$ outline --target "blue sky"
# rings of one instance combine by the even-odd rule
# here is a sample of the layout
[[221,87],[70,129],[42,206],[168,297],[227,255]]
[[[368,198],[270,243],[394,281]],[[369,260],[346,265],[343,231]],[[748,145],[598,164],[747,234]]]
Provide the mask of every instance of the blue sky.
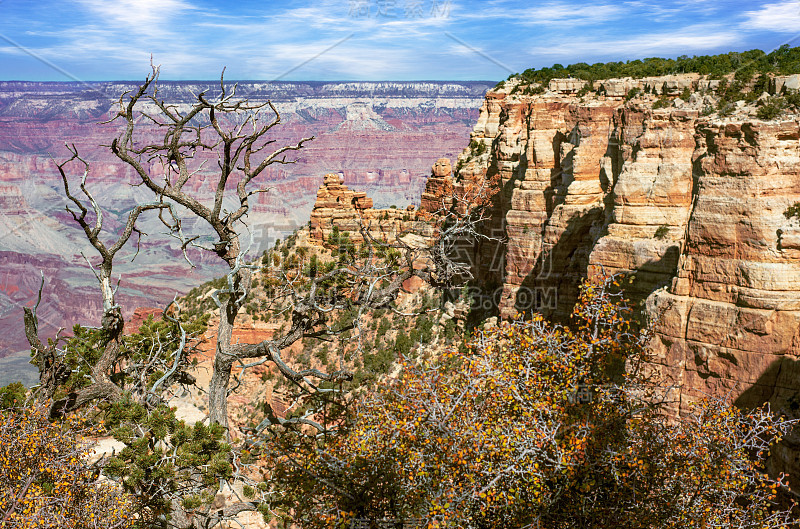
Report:
[[149,71],[150,54],[162,68],[162,79],[216,79],[224,65],[227,79],[296,80],[497,80],[527,68],[572,63],[714,53],[760,48],[768,51],[786,42],[800,46],[800,0],[746,1],[710,0],[594,0],[590,1],[454,0],[300,0],[274,1],[114,0],[0,0],[0,80],[141,80]]

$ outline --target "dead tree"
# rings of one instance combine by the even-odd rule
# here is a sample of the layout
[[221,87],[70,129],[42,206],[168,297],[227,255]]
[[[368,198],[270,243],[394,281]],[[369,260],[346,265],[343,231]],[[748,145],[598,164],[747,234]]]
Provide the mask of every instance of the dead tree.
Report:
[[[124,323],[120,306],[115,301],[116,290],[113,286],[113,261],[118,252],[125,246],[134,232],[138,232],[136,224],[140,216],[147,211],[160,211],[159,218],[172,234],[182,240],[181,224],[173,205],[158,197],[152,202],[135,206],[129,213],[125,225],[115,241],[105,243],[101,237],[103,226],[103,211],[86,186],[90,166],[79,154],[73,145],[68,147],[72,155],[69,159],[56,165],[63,181],[65,195],[75,209],[67,205],[66,209],[84,232],[86,237],[101,257],[101,261],[97,269],[86,260],[99,283],[103,302],[103,313],[101,327],[104,337],[103,350],[98,361],[91,366],[91,384],[52,403],[51,414],[70,412],[98,399],[113,400],[121,396],[121,388],[110,379],[121,354],[121,339]],[[34,354],[34,361],[40,372],[40,393],[47,399],[51,399],[59,385],[69,375],[57,354],[57,343],[44,346],[38,335],[38,321],[36,315],[42,292],[40,286],[38,302],[32,309],[24,308],[25,332]],[[74,161],[80,162],[84,169],[79,186],[84,198],[74,195],[71,190],[65,167]]]
[[[395,299],[403,282],[414,274],[442,285],[452,282],[456,274],[442,244],[456,236],[474,232],[475,217],[462,216],[450,220],[435,234],[433,267],[415,270],[413,263],[426,249],[415,248],[399,240],[390,245],[403,253],[404,266],[390,274],[369,255],[356,266],[350,264],[310,280],[303,291],[292,289],[292,325],[284,334],[273,339],[251,344],[232,343],[232,333],[239,310],[246,302],[251,283],[251,265],[247,264],[241,235],[245,230],[243,219],[249,210],[249,197],[268,190],[251,187],[257,177],[271,164],[289,164],[296,160],[286,158],[287,152],[300,150],[313,137],[270,151],[265,151],[274,141],[266,138],[267,133],[281,122],[281,116],[272,103],[254,104],[236,98],[236,85],[230,90],[220,79],[220,95],[212,101],[202,92],[192,106],[184,112],[158,98],[158,67],[147,80],[127,101],[120,99],[117,117],[125,122],[125,131],[111,143],[112,152],[135,171],[143,184],[162,200],[166,199],[187,209],[195,216],[205,221],[215,234],[212,250],[228,265],[227,286],[220,292],[228,295],[220,302],[220,317],[213,374],[209,390],[209,408],[212,421],[227,427],[227,400],[233,366],[246,360],[268,358],[289,379],[316,388],[313,380],[340,381],[352,377],[346,369],[326,374],[317,370],[295,371],[281,358],[281,351],[304,337],[316,337],[326,334],[325,316],[349,304],[357,305],[360,311],[387,306]],[[195,152],[212,149],[218,156],[213,204],[205,204],[185,190],[185,184],[202,168],[192,161]],[[135,136],[139,114],[137,107],[143,100],[155,106],[159,112],[151,114],[141,111],[141,115],[163,131],[163,142],[146,144],[137,143]],[[319,286],[334,276],[345,278],[346,288],[332,295],[330,291],[321,292]],[[227,186],[235,181],[236,209],[231,212],[222,210]],[[157,160],[166,170],[160,180],[147,170],[146,165]],[[378,242],[366,235],[370,252],[374,252]],[[236,125],[236,119],[225,119],[245,113],[247,117]],[[270,112],[270,119],[261,124],[261,112]],[[195,239],[185,239],[186,244],[195,244]]]

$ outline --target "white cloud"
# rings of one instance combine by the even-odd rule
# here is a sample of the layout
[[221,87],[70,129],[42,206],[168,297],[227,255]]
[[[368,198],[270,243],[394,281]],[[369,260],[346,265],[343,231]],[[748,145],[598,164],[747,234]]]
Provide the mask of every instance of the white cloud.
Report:
[[473,20],[503,19],[516,24],[528,26],[562,26],[566,28],[584,25],[601,23],[620,18],[629,14],[629,10],[622,5],[607,3],[599,3],[595,2],[578,5],[574,3],[559,1],[553,1],[532,7],[510,7],[497,3],[489,5],[478,12],[469,12],[459,13],[456,19]]
[[800,34],[800,0],[788,0],[786,1],[764,5],[758,10],[744,12],[746,20],[741,27],[745,29],[751,29]]
[[741,36],[733,31],[723,30],[715,26],[693,25],[674,31],[639,35],[629,38],[616,38],[610,37],[601,39],[581,38],[572,38],[561,47],[547,46],[539,46],[530,50],[531,54],[547,57],[570,57],[581,56],[594,57],[603,56],[636,57],[660,55],[662,56],[677,53],[705,52],[725,47],[731,47],[741,42]]
[[553,2],[524,11],[525,19],[520,21],[537,25],[556,25],[573,26],[598,23],[619,18],[625,15],[627,10],[623,6],[616,4],[588,4],[577,6],[573,3],[561,3]]
[[105,0],[78,0],[92,15],[99,18],[98,23],[102,26],[124,28],[137,34],[158,37],[171,33],[176,29],[173,25],[174,18],[194,9],[190,4],[181,0],[116,0],[112,2]]

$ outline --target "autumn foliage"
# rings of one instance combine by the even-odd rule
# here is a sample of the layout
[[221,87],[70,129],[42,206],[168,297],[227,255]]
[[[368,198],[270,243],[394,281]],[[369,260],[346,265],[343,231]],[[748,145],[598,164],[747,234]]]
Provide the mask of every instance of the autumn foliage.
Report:
[[49,420],[46,406],[34,404],[26,407],[3,407],[0,411],[0,521],[0,527],[25,529],[42,528],[119,529],[133,527],[135,503],[131,497],[122,493],[114,483],[107,480],[98,480],[98,474],[86,462],[91,448],[87,438],[98,434],[98,428],[91,427],[83,417],[67,416],[55,423]]
[[398,377],[359,399],[352,421],[335,433],[302,443],[299,436],[274,437],[272,481],[285,503],[284,516],[303,527],[350,527],[354,519],[372,526],[379,522],[412,523],[419,527],[510,528],[624,527],[629,528],[781,527],[789,524],[791,515],[776,504],[776,493],[786,484],[783,476],[768,478],[763,464],[770,447],[795,424],[762,408],[746,412],[714,399],[698,403],[690,416],[677,420],[664,414],[668,384],[647,371],[646,344],[650,335],[648,328],[637,329],[612,277],[602,283],[584,285],[570,327],[551,324],[540,317],[509,322],[474,335],[464,346],[428,363],[405,362]]

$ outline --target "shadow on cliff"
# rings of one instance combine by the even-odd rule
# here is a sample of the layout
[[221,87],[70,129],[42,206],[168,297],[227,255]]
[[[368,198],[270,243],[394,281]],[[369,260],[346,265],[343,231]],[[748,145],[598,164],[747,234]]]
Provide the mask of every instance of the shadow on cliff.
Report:
[[[800,418],[800,361],[785,356],[776,358],[749,388],[740,394],[734,402],[736,406],[748,411],[768,403],[772,411],[793,418]],[[789,476],[790,487],[797,495],[800,491],[800,444],[800,430],[796,426],[793,431],[772,448],[767,463],[767,471],[773,476],[785,471]]]
[[555,228],[548,222],[543,229],[541,248],[535,264],[531,271],[525,278],[515,296],[514,310],[527,316],[534,312],[538,312],[549,318],[561,321],[567,318],[577,297],[578,287],[588,268],[588,259],[593,243],[591,232],[592,228],[602,217],[602,207],[597,207],[573,216],[568,220],[555,244],[547,243],[548,232]]
[[[546,219],[540,234],[541,245],[536,262],[530,272],[523,281],[515,296],[514,307],[516,311],[526,315],[537,312],[556,320],[566,320],[576,299],[580,282],[587,275],[589,255],[595,242],[608,224],[613,206],[613,189],[609,189],[616,175],[610,181],[603,168],[600,176],[602,188],[606,195],[601,203],[572,215],[562,229],[554,225],[554,213],[566,202],[568,188],[574,180],[574,161],[575,151],[580,145],[580,136],[576,128],[568,135],[560,132],[554,135],[552,142],[553,155],[556,163],[550,174],[550,184],[544,191]],[[546,241],[554,235],[553,230],[561,231],[554,245]],[[563,143],[570,143],[574,146],[568,153],[562,153]],[[606,157],[610,154],[608,146]]]
[[[513,192],[525,178],[531,161],[527,159],[529,148],[522,149],[514,176],[503,184],[493,198],[490,218],[484,230],[492,236],[501,235],[504,242],[478,241],[472,252],[473,275],[480,280],[474,282],[480,303],[472,305],[469,319],[473,324],[500,313],[500,292],[506,279],[506,270],[510,243],[538,254],[512,301],[514,310],[522,314],[541,313],[547,317],[562,322],[568,318],[577,299],[580,283],[589,273],[589,257],[598,240],[608,233],[614,210],[614,188],[621,172],[624,158],[620,139],[610,140],[604,155],[611,163],[602,167],[598,176],[604,198],[591,205],[566,205],[569,185],[574,181],[573,159],[581,143],[576,130],[569,135],[559,132],[552,137],[552,148],[555,165],[550,171],[548,186],[543,191],[544,209],[545,219],[543,225],[529,228],[523,225],[508,226],[505,218],[512,209]],[[676,272],[679,258],[679,248],[676,240],[674,244],[663,249],[660,257],[640,265],[635,273],[622,273],[631,301],[639,303],[655,290],[670,283]],[[498,167],[493,164],[487,170],[486,178],[490,179],[498,174]],[[533,237],[526,235],[530,228],[541,231]],[[565,143],[573,144],[569,151],[563,148]],[[517,206],[520,213],[526,209]],[[504,310],[510,308],[504,301]]]
[[[505,275],[509,240],[505,216],[510,207],[512,195],[516,182],[523,178],[528,165],[526,155],[523,151],[516,173],[513,178],[501,183],[497,192],[492,195],[487,210],[487,218],[479,230],[487,238],[477,238],[461,255],[469,262],[473,278],[469,285],[472,296],[466,322],[467,329],[471,329],[488,318],[499,316],[498,292],[502,291],[502,287]],[[491,164],[484,177],[488,182],[499,176],[499,170],[496,164]],[[460,296],[460,292],[452,291],[445,296],[451,301],[456,301]]]
[[[525,180],[530,164],[528,157],[529,148],[526,146],[521,152],[513,177],[501,183],[499,190],[492,197],[489,209],[489,216],[482,231],[491,238],[477,240],[470,256],[473,275],[476,279],[469,285],[475,290],[467,318],[467,328],[472,328],[488,318],[500,316],[501,297],[506,276],[509,243],[512,239],[506,217],[512,209],[512,197],[517,184]],[[572,180],[571,170],[573,153],[569,153],[564,162],[560,156],[561,144],[569,139],[563,132],[557,132],[552,139],[553,154],[556,164],[550,171],[550,182],[543,192],[546,218],[550,218],[554,210],[565,200],[564,193],[556,193],[559,188],[565,189]],[[487,181],[499,176],[499,167],[494,163],[488,167],[485,177]],[[517,227],[526,233],[528,228]]]
[[[578,298],[580,284],[589,274],[589,258],[597,240],[597,229],[602,226],[603,208],[597,207],[570,218],[559,239],[549,248],[543,247],[532,271],[524,280],[515,300],[515,310],[526,315],[537,312],[556,321],[566,322]],[[659,288],[670,285],[676,272],[680,255],[679,246],[676,244],[667,248],[658,259],[652,259],[640,265],[636,271],[618,272],[619,280],[627,298],[639,314],[647,297]]]
[[735,401],[736,406],[746,409],[753,409],[768,403],[776,411],[782,410],[795,416],[800,415],[800,361],[784,356],[776,358],[750,387],[743,391]]

